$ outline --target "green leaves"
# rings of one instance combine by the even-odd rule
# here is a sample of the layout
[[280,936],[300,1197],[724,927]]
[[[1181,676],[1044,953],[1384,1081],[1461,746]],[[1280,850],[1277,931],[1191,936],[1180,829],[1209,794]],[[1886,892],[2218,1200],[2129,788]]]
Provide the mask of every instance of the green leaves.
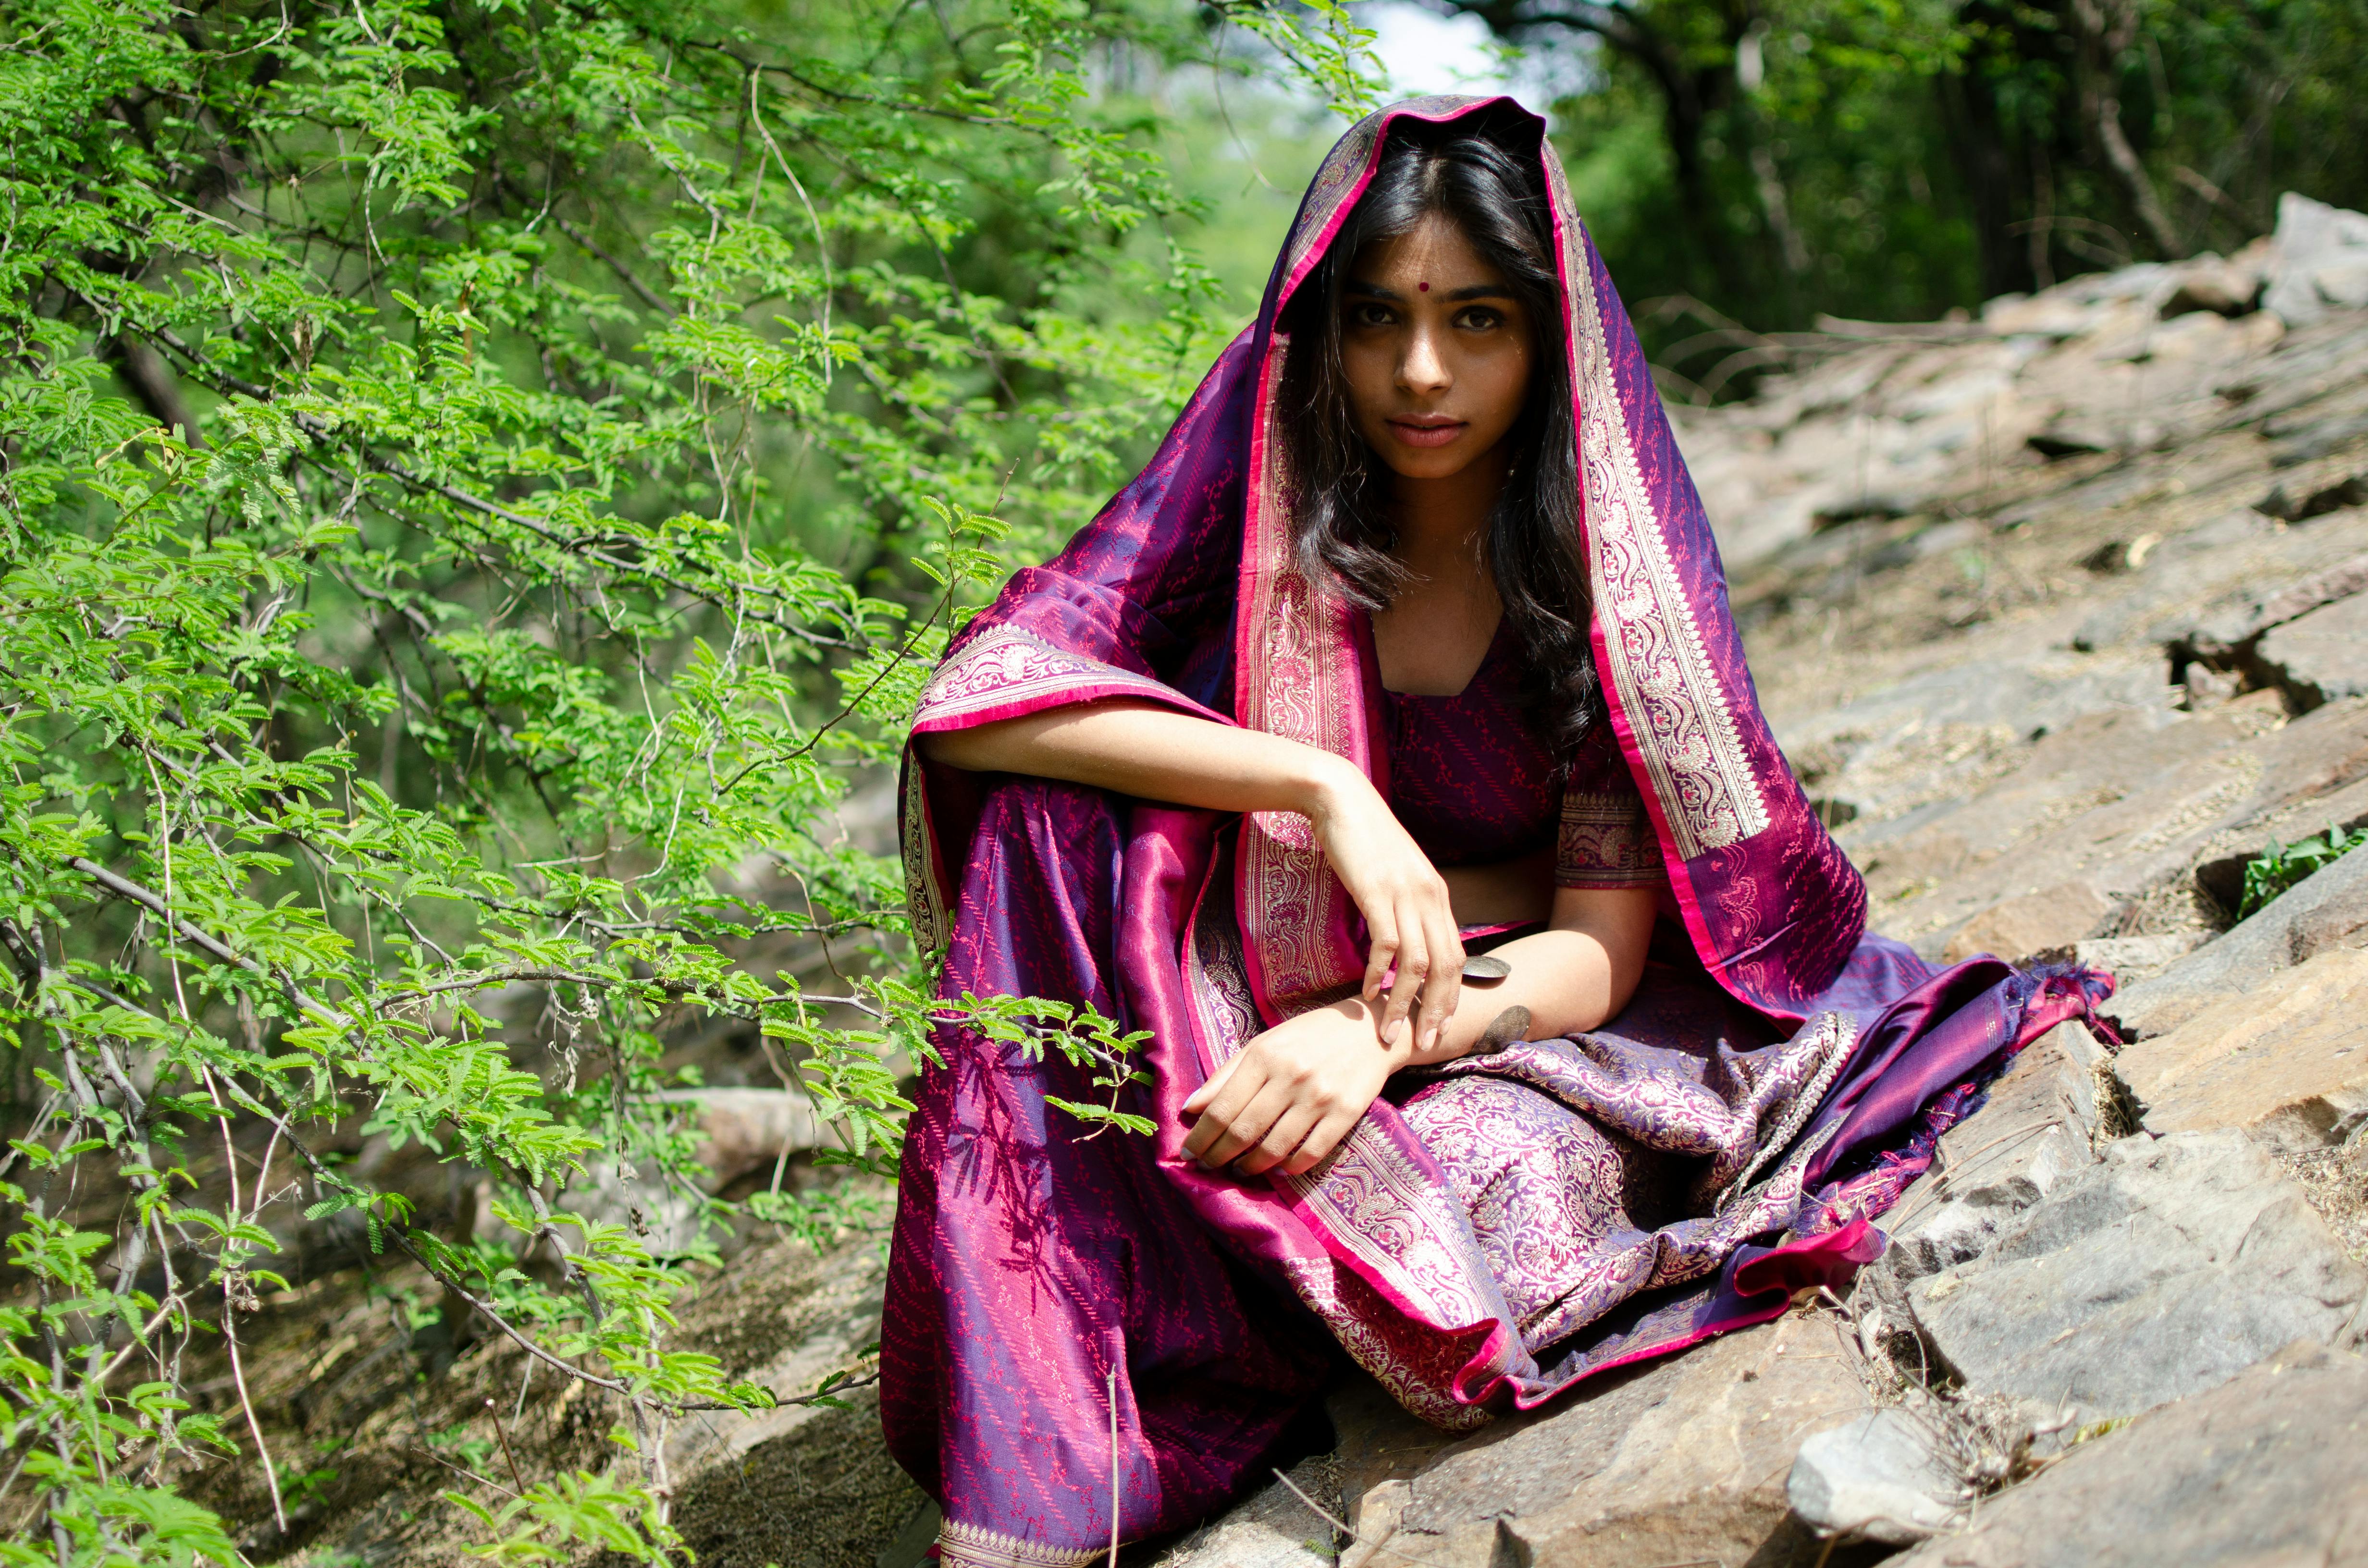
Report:
[[2242,895],[2236,915],[2240,921],[2260,910],[2298,882],[2342,857],[2368,844],[2368,826],[2347,833],[2331,823],[2323,835],[2300,840],[2291,846],[2271,839],[2261,854],[2245,864]]
[[[1140,1039],[1085,1008],[1006,997],[939,1002],[928,956],[911,950],[893,839],[894,766],[921,684],[952,632],[1012,567],[1068,536],[1169,417],[1232,324],[1178,227],[1192,214],[1156,153],[1160,126],[1097,85],[1100,51],[1198,48],[1192,17],[1052,0],[957,0],[941,28],[902,25],[894,7],[794,3],[780,13],[636,0],[459,4],[0,0],[0,1025],[19,1131],[0,1159],[7,1309],[0,1309],[0,1441],[27,1459],[0,1562],[229,1562],[234,1528],[177,1498],[176,1466],[228,1446],[298,1490],[321,1481],[244,1413],[188,1415],[189,1367],[281,1274],[351,1262],[402,1274],[417,1320],[459,1299],[636,1422],[772,1397],[672,1340],[676,1292],[736,1206],[720,1202],[675,1092],[729,1053],[806,1100],[827,1131],[818,1163],[893,1176],[913,1082],[948,1027],[1082,1064],[1081,1135],[1146,1126],[1124,1107]],[[636,1436],[597,1468],[476,1512],[499,1559],[677,1550]],[[1331,6],[1235,11],[1345,105],[1370,92],[1363,34]],[[776,1180],[746,1210],[816,1241],[883,1218],[871,1187]],[[366,1179],[365,1146],[426,1161],[411,1176]],[[484,1193],[473,1229],[438,1233],[452,1190]],[[652,1193],[687,1218],[660,1235],[641,1219]]]

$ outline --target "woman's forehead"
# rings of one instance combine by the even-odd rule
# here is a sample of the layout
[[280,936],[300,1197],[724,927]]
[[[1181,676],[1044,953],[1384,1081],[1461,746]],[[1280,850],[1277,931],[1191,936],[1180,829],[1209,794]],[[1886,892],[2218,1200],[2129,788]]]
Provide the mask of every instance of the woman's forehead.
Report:
[[1344,278],[1344,288],[1358,292],[1405,291],[1457,293],[1472,286],[1505,283],[1504,276],[1472,244],[1462,230],[1444,215],[1429,215],[1406,233],[1368,244],[1353,257]]

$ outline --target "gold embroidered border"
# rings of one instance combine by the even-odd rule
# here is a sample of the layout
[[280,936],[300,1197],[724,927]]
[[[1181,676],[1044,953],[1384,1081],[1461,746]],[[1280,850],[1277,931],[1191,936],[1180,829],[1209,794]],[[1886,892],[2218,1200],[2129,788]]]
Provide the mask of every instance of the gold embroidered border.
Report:
[[1493,1419],[1487,1409],[1457,1402],[1449,1392],[1425,1378],[1421,1369],[1395,1347],[1384,1332],[1352,1313],[1342,1301],[1334,1271],[1342,1267],[1329,1259],[1284,1259],[1281,1267],[1304,1303],[1322,1318],[1354,1360],[1386,1389],[1411,1415],[1450,1431],[1472,1431]]
[[1557,887],[1616,889],[1661,885],[1667,877],[1657,838],[1641,799],[1632,794],[1605,794],[1567,791],[1564,797],[1558,830],[1554,881]]
[[1065,652],[1030,633],[1007,627],[986,631],[939,665],[925,686],[916,708],[916,720],[937,721],[962,717],[1011,702],[1039,697],[1083,684],[1132,687],[1173,699],[1177,694],[1157,680],[1095,659]]
[[938,883],[934,866],[933,839],[928,817],[928,795],[921,759],[916,755],[905,758],[904,797],[900,815],[900,843],[908,913],[914,941],[921,953],[933,955],[945,949],[951,931],[947,917],[947,902]]
[[[1345,630],[1345,607],[1295,569],[1291,560],[1290,478],[1283,469],[1275,395],[1289,343],[1277,339],[1261,369],[1258,412],[1262,432],[1254,460],[1245,547],[1248,567],[1237,630],[1239,718],[1245,725],[1361,761],[1362,691],[1336,691],[1344,678],[1355,682],[1354,649]],[[1255,949],[1266,1000],[1287,1014],[1304,1009],[1348,975],[1329,938],[1347,926],[1349,912],[1346,891],[1326,867],[1308,819],[1292,812],[1259,812],[1246,817],[1236,849],[1245,943]]]
[[1711,664],[1640,470],[1612,372],[1600,301],[1561,165],[1550,142],[1542,142],[1542,155],[1564,239],[1564,263],[1572,313],[1570,343],[1589,573],[1597,616],[1608,618],[1609,674],[1637,736],[1651,780],[1682,860],[1744,841],[1770,826],[1768,812],[1743,750],[1726,693]]
[[962,1564],[972,1568],[1072,1568],[1101,1559],[1107,1549],[1055,1547],[948,1519],[941,1524],[938,1539],[941,1564]]

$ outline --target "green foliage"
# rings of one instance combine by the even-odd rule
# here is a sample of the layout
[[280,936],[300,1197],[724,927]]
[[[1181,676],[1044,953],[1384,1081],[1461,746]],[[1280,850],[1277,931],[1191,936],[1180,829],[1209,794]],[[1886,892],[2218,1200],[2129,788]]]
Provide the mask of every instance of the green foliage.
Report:
[[[669,1342],[672,1301],[703,1243],[661,1248],[599,1186],[638,1181],[715,1219],[667,1042],[705,1023],[744,1030],[835,1130],[837,1165],[894,1176],[910,1072],[950,1022],[1085,1064],[1097,1096],[1069,1109],[1095,1130],[1129,1130],[1130,1036],[1088,1010],[1008,997],[937,1002],[930,960],[907,940],[899,867],[850,840],[841,809],[887,790],[917,687],[951,631],[1008,569],[1074,529],[1172,414],[1229,327],[1143,106],[1094,89],[1091,63],[1114,50],[1186,61],[1210,40],[1191,11],[1045,0],[950,0],[923,26],[885,0],[0,0],[0,1041],[8,1048],[0,1476],[5,1563],[232,1562],[225,1527],[173,1489],[191,1459],[229,1453],[258,1467],[279,1509],[336,1474],[266,1447],[253,1411],[192,1412],[184,1354],[223,1349],[305,1226],[426,1270],[445,1298],[616,1403],[616,1460],[473,1511],[497,1560],[677,1552],[645,1455],[667,1417],[780,1398]],[[1370,101],[1370,64],[1345,10],[1224,6],[1330,101]],[[340,1154],[365,1136],[413,1150],[490,1194],[490,1221],[449,1236]],[[783,1193],[777,1180],[760,1214],[818,1238],[858,1210],[849,1189]]]
[[2245,919],[2306,878],[2362,846],[2368,846],[2368,826],[2347,833],[2332,823],[2322,835],[2285,846],[2272,838],[2261,854],[2247,862],[2237,919]]

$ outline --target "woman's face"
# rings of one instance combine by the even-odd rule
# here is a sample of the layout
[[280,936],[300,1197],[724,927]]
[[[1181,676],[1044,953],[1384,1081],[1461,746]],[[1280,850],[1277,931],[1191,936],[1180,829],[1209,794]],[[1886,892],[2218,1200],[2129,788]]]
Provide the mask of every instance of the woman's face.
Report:
[[1533,326],[1504,276],[1486,262],[1450,221],[1432,215],[1405,235],[1369,245],[1355,258],[1343,287],[1341,353],[1351,410],[1359,433],[1395,473],[1410,480],[1450,479],[1497,447],[1521,413],[1531,371]]

